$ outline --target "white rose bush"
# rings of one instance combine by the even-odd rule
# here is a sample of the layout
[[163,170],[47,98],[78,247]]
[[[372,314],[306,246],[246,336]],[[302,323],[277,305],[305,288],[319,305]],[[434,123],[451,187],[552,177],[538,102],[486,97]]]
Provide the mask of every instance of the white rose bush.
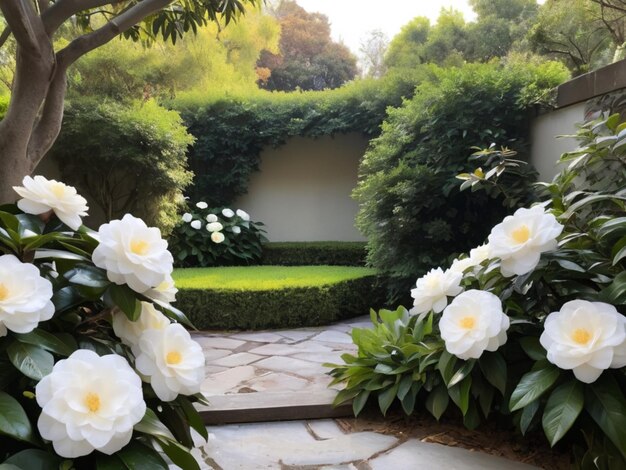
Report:
[[234,210],[227,207],[210,207],[204,200],[194,204],[190,204],[186,212],[181,215],[180,221],[169,238],[169,247],[173,255],[176,266],[185,267],[194,267],[259,264],[262,256],[262,244],[268,241],[265,236],[264,225],[260,222],[251,221],[250,215],[241,209]]
[[[173,258],[159,230],[128,214],[93,231],[81,224],[88,210],[85,200],[71,186],[39,176],[24,178],[23,185],[15,188],[17,204],[0,206],[0,462],[14,468],[126,468],[122,462],[133,462],[131,469],[167,469],[170,462],[184,469],[200,468],[189,452],[194,445],[191,429],[207,439],[206,429],[194,403],[207,403],[200,393],[205,361],[201,346],[194,341],[185,327],[192,327],[185,315],[173,306],[177,291],[172,278]],[[187,212],[182,219],[192,223],[194,216]]]
[[[626,166],[626,123],[620,124],[618,114],[583,125],[578,134],[581,148],[560,158],[569,165],[551,183],[538,185],[539,202],[526,207],[511,207],[511,214],[493,227],[485,244],[457,257],[447,266],[435,267],[415,282],[412,309],[371,311],[373,329],[353,329],[352,336],[359,353],[343,356],[345,364],[329,364],[334,382],[347,385],[336,397],[336,404],[352,399],[354,414],[359,414],[370,398],[375,398],[383,414],[397,401],[408,415],[422,405],[437,419],[445,414],[462,416],[465,426],[472,429],[496,414],[518,428],[522,435],[535,430],[543,432],[549,443],[575,449],[575,459],[580,468],[609,469],[626,468],[626,188],[624,173],[603,171],[607,160]],[[480,190],[480,180],[460,189]]]

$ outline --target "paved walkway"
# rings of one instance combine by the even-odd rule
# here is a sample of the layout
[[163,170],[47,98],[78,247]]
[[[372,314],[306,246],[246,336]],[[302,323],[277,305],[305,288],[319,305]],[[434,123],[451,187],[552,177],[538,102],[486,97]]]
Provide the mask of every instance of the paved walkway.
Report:
[[[193,337],[205,348],[207,377],[201,388],[211,403],[209,410],[225,411],[212,422],[234,422],[243,424],[209,425],[209,442],[198,441],[194,454],[205,470],[256,470],[269,469],[292,470],[412,470],[418,468],[426,470],[444,468],[448,470],[528,470],[536,468],[490,455],[383,433],[347,430],[332,419],[301,419],[332,416],[322,414],[330,409],[336,390],[328,390],[330,379],[321,363],[341,363],[340,354],[356,351],[348,332],[354,327],[366,327],[371,325],[369,318],[364,317],[326,327],[276,331],[250,332],[198,332]],[[344,416],[351,412],[344,407],[343,413],[335,416]],[[308,404],[321,405],[316,408],[302,406]],[[241,412],[232,420],[233,411]],[[259,415],[264,422],[254,422]]]

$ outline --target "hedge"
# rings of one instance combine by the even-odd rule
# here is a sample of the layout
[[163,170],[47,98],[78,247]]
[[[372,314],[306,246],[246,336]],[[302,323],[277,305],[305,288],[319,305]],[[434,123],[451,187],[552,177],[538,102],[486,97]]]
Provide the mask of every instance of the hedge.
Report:
[[281,265],[286,266],[309,265],[330,265],[353,266],[364,266],[367,254],[365,242],[274,242],[264,244],[261,264],[266,265]]
[[386,291],[383,279],[377,276],[367,276],[324,286],[288,288],[267,290],[180,289],[177,296],[176,307],[184,311],[198,329],[252,329],[293,328],[324,325],[337,321],[367,314],[370,308],[383,307]]

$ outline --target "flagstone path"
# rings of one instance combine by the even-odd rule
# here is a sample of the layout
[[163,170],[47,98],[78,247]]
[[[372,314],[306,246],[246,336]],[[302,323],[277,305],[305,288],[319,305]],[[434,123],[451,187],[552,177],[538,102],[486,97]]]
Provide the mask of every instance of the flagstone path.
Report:
[[356,351],[349,334],[353,327],[371,327],[369,318],[363,317],[325,327],[275,331],[249,332],[194,332],[194,337],[205,349],[207,377],[201,388],[211,405],[201,409],[209,434],[208,442],[198,441],[198,448],[192,451],[204,470],[257,470],[268,469],[291,470],[408,470],[416,469],[479,470],[530,470],[534,467],[486,454],[378,432],[354,432],[341,426],[334,419],[316,419],[351,415],[351,406],[336,408],[330,406],[337,390],[327,388],[331,380],[323,363],[341,363],[341,354]]

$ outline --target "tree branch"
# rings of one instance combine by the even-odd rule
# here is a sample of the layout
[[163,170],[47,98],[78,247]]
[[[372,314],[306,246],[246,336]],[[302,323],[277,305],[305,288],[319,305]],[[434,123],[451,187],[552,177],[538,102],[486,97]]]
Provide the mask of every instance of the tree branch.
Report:
[[6,21],[18,44],[26,54],[33,56],[40,56],[42,51],[41,46],[41,36],[44,32],[42,21],[35,11],[31,3],[27,0],[0,0],[0,10],[3,14]]
[[59,0],[42,14],[42,18],[45,27],[46,33],[50,36],[67,20],[72,16],[83,11],[101,7],[107,5],[113,5],[121,3],[125,0]]
[[79,37],[74,40],[57,54],[58,60],[66,67],[75,61],[83,55],[105,44],[120,34],[126,31],[148,16],[157,12],[164,8],[175,0],[143,0],[111,20],[107,24],[91,33]]
[[6,27],[2,32],[0,35],[0,48],[4,45],[10,36],[11,35],[11,31],[9,27]]

